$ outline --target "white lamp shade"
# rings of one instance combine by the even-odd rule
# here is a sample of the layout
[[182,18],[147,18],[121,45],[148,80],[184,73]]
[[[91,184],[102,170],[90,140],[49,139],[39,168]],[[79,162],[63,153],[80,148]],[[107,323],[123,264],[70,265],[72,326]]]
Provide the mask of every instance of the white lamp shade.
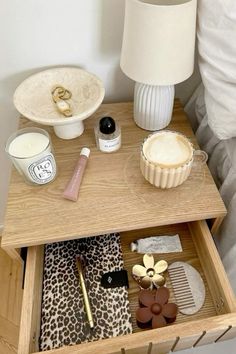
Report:
[[196,24],[196,10],[197,0],[126,0],[123,40],[120,65],[124,73],[132,79],[138,82],[153,85],[172,85],[184,81],[193,73]]

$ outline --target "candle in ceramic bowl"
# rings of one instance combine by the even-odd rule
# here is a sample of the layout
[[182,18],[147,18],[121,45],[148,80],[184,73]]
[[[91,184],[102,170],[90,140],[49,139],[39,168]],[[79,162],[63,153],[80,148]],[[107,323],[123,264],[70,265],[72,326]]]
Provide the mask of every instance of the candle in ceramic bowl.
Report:
[[6,151],[10,157],[14,165],[19,172],[24,177],[27,182],[40,185],[48,183],[52,181],[56,176],[56,165],[53,153],[49,135],[45,130],[38,128],[26,128],[20,130],[9,138],[6,147]]

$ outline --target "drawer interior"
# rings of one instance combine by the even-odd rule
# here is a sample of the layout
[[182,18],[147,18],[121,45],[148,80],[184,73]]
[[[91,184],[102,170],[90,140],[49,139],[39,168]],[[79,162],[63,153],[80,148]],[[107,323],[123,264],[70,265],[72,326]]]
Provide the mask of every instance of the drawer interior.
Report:
[[[206,290],[206,296],[204,304],[200,311],[193,315],[184,315],[179,312],[175,324],[209,317],[217,315],[217,311],[210,291],[202,265],[192,238],[193,237],[187,223],[180,224],[135,231],[125,232],[121,234],[121,241],[123,253],[125,268],[128,272],[129,276],[129,297],[132,320],[133,332],[140,331],[142,330],[136,325],[135,314],[138,304],[138,297],[139,289],[136,282],[131,275],[131,271],[134,264],[142,264],[143,255],[130,251],[130,245],[133,241],[147,236],[164,235],[172,235],[179,234],[183,251],[182,252],[165,254],[154,254],[155,261],[163,259],[167,261],[170,264],[176,261],[181,261],[186,262],[193,266],[200,274],[204,282]],[[169,277],[167,271],[167,286],[170,290],[170,302],[175,302],[174,296]]]
[[[144,346],[151,354],[151,347],[160,346],[165,349],[168,342],[168,350],[191,348],[194,344],[198,345],[202,342],[207,343],[221,338],[224,333],[232,332],[236,323],[236,318],[228,314],[235,312],[235,298],[205,220],[196,222],[164,226],[142,230],[130,231],[121,233],[121,243],[124,261],[124,266],[129,275],[129,298],[132,317],[133,334],[94,342],[81,344],[71,347],[59,348],[57,353],[77,353],[77,348],[81,354],[103,349],[99,352],[108,353],[131,353],[135,348]],[[184,252],[155,255],[155,261],[159,259],[165,259],[169,264],[175,261],[184,261],[196,268],[202,277],[206,287],[206,297],[204,305],[198,313],[190,316],[179,314],[175,323],[167,327],[155,330],[142,330],[137,326],[135,318],[135,311],[138,305],[138,295],[139,289],[131,274],[133,264],[142,264],[142,255],[130,251],[130,243],[142,237],[156,235],[172,235],[179,234]],[[38,352],[38,342],[40,327],[41,300],[43,271],[43,246],[29,247],[27,261],[24,296],[19,341],[19,354],[28,354]],[[173,300],[173,291],[169,300]],[[169,281],[167,277],[167,286]],[[145,348],[143,353],[147,352]]]

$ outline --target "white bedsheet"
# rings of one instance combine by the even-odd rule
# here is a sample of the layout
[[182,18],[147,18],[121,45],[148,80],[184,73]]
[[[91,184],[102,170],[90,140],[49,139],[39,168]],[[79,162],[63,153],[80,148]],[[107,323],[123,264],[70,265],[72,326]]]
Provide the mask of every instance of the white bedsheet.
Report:
[[206,110],[208,114],[208,123],[215,135],[221,139],[228,139],[232,137],[236,137],[236,0],[198,0],[198,24],[197,33],[199,57],[199,66],[205,89],[205,94]]
[[[215,236],[216,244],[233,289],[236,294],[236,137],[236,102],[236,0],[198,0],[198,14],[197,41],[199,56],[198,62],[204,86],[200,85],[186,106],[186,110],[190,118],[200,146],[209,154],[209,167],[217,184],[228,211],[219,231]],[[236,354],[236,337],[233,340],[183,351],[188,354]]]
[[228,211],[227,215],[223,222],[217,235],[215,235],[216,244],[220,255],[234,291],[236,294],[236,138],[225,140],[219,140],[213,133],[208,124],[208,119],[204,99],[204,86],[201,84],[192,97],[186,106],[185,110],[190,118],[198,141],[201,148],[207,152],[209,156],[209,161],[208,165],[215,180]]

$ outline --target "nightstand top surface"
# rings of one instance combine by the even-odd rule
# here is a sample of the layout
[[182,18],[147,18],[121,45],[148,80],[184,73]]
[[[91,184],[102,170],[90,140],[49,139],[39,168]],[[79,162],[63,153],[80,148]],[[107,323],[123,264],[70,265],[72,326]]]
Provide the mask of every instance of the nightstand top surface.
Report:
[[[139,167],[139,155],[141,142],[150,132],[141,129],[136,126],[133,119],[133,103],[118,103],[114,104],[103,104],[93,116],[85,121],[85,133],[80,137],[73,140],[62,140],[56,137],[51,127],[43,126],[51,135],[58,168],[58,176],[53,183],[43,186],[28,186],[17,172],[13,170],[9,189],[9,193],[5,223],[2,239],[2,247],[7,248],[17,248],[54,242],[113,232],[125,231],[150,227],[218,217],[223,217],[226,213],[225,207],[206,164],[194,163],[189,179],[178,187],[168,190],[160,190],[149,184],[142,176]],[[107,154],[101,152],[96,148],[93,128],[96,119],[108,114],[120,122],[122,133],[122,147],[118,152]],[[62,193],[72,174],[81,149],[85,146],[90,147],[91,153],[80,191],[78,202],[72,202],[62,198]],[[173,117],[168,129],[179,131],[187,136],[196,147],[196,141],[188,120],[179,101],[175,101]],[[34,126],[38,125],[25,119],[21,119],[21,127]]]

